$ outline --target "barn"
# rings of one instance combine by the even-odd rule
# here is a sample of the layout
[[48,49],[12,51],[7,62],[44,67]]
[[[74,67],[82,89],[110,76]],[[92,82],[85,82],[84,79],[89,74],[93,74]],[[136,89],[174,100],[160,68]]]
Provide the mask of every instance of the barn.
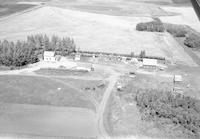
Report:
[[142,67],[146,69],[156,69],[158,65],[157,59],[143,59],[143,66]]

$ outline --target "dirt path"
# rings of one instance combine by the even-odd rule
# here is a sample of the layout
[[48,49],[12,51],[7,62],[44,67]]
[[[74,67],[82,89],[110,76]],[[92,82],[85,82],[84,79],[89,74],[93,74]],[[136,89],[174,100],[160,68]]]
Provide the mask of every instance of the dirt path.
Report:
[[114,87],[116,83],[119,76],[119,73],[118,73],[113,70],[109,72],[112,73],[112,74],[109,79],[109,84],[105,92],[104,93],[103,99],[102,100],[97,111],[97,119],[98,129],[99,131],[98,138],[108,138],[108,135],[104,127],[103,120],[105,110],[106,106],[107,103]]

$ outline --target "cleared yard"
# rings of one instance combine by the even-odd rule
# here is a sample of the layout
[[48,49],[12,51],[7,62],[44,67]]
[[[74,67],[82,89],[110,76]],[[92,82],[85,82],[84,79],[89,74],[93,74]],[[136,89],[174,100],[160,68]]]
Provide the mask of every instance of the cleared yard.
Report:
[[6,76],[0,76],[0,102],[5,103],[11,103],[28,104],[43,105],[62,106],[75,107],[88,108],[95,111],[95,107],[89,98],[88,98],[81,92],[79,92],[71,87],[66,85],[59,82],[57,82],[50,78],[37,77],[27,76],[19,76],[10,75]]
[[65,138],[76,138],[82,137],[83,139],[94,138],[96,137],[97,133],[95,118],[94,112],[88,109],[80,108],[74,108],[46,106],[37,105],[17,104],[1,104],[0,109],[0,137],[8,136],[13,136],[13,138],[32,138],[30,137],[41,138],[51,137],[58,138],[62,137]]

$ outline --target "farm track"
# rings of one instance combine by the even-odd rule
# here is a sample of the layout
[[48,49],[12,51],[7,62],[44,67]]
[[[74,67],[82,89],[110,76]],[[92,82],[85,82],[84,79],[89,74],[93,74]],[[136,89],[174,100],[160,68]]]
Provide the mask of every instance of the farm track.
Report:
[[114,73],[110,76],[109,80],[109,84],[105,92],[104,93],[103,99],[102,100],[99,106],[99,108],[97,112],[97,120],[99,133],[98,137],[101,139],[105,139],[109,137],[109,136],[105,129],[103,119],[104,121],[104,115],[107,104],[110,97],[113,89],[116,83],[119,76],[119,73],[118,73],[113,70],[111,73]]

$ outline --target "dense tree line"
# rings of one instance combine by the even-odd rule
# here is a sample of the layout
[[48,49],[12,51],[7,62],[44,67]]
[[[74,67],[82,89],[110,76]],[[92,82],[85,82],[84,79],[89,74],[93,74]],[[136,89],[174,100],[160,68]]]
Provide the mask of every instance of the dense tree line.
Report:
[[164,32],[165,31],[163,23],[157,18],[152,21],[151,22],[139,23],[136,25],[136,30],[141,31],[156,32]]
[[192,48],[200,48],[200,33],[196,31],[190,27],[186,25],[179,25],[166,23],[162,23],[159,19],[154,19],[154,21],[150,22],[142,23],[138,23],[136,27],[136,30],[141,31],[158,32],[163,32],[165,31],[169,33],[175,37],[184,37],[184,44],[189,47]]
[[187,35],[184,42],[185,45],[191,48],[200,48],[200,33],[191,33]]
[[190,97],[179,94],[176,94],[171,92],[154,90],[139,90],[135,98],[136,101],[141,113],[142,113],[142,118],[145,120],[151,120],[166,124],[170,124],[172,125],[181,127],[190,133],[191,134],[200,137],[200,101]]
[[11,66],[19,67],[20,66],[24,66],[30,63],[34,63],[38,61],[39,60],[38,57],[41,53],[42,55],[44,51],[54,51],[61,55],[66,55],[71,53],[75,51],[76,47],[75,46],[74,40],[68,37],[62,38],[57,37],[59,36],[55,36],[55,35],[50,38],[46,35],[38,34],[39,35],[34,35],[28,36],[26,41],[19,41],[15,42],[4,40],[5,41],[0,41],[0,65]]
[[47,35],[38,34],[40,35],[32,35],[27,37],[27,42],[29,46],[36,50],[54,51],[58,51],[56,52],[63,54],[61,55],[66,55],[71,53],[75,51],[76,47],[73,39],[69,38],[70,37],[61,38],[57,36],[53,35],[50,39]]
[[36,55],[34,50],[30,47],[28,45],[26,42],[22,42],[18,41],[16,43],[12,42],[8,42],[7,40],[2,41],[4,42],[0,42],[0,65],[11,66],[23,66],[28,64],[29,63],[34,63],[38,61],[37,55]]

